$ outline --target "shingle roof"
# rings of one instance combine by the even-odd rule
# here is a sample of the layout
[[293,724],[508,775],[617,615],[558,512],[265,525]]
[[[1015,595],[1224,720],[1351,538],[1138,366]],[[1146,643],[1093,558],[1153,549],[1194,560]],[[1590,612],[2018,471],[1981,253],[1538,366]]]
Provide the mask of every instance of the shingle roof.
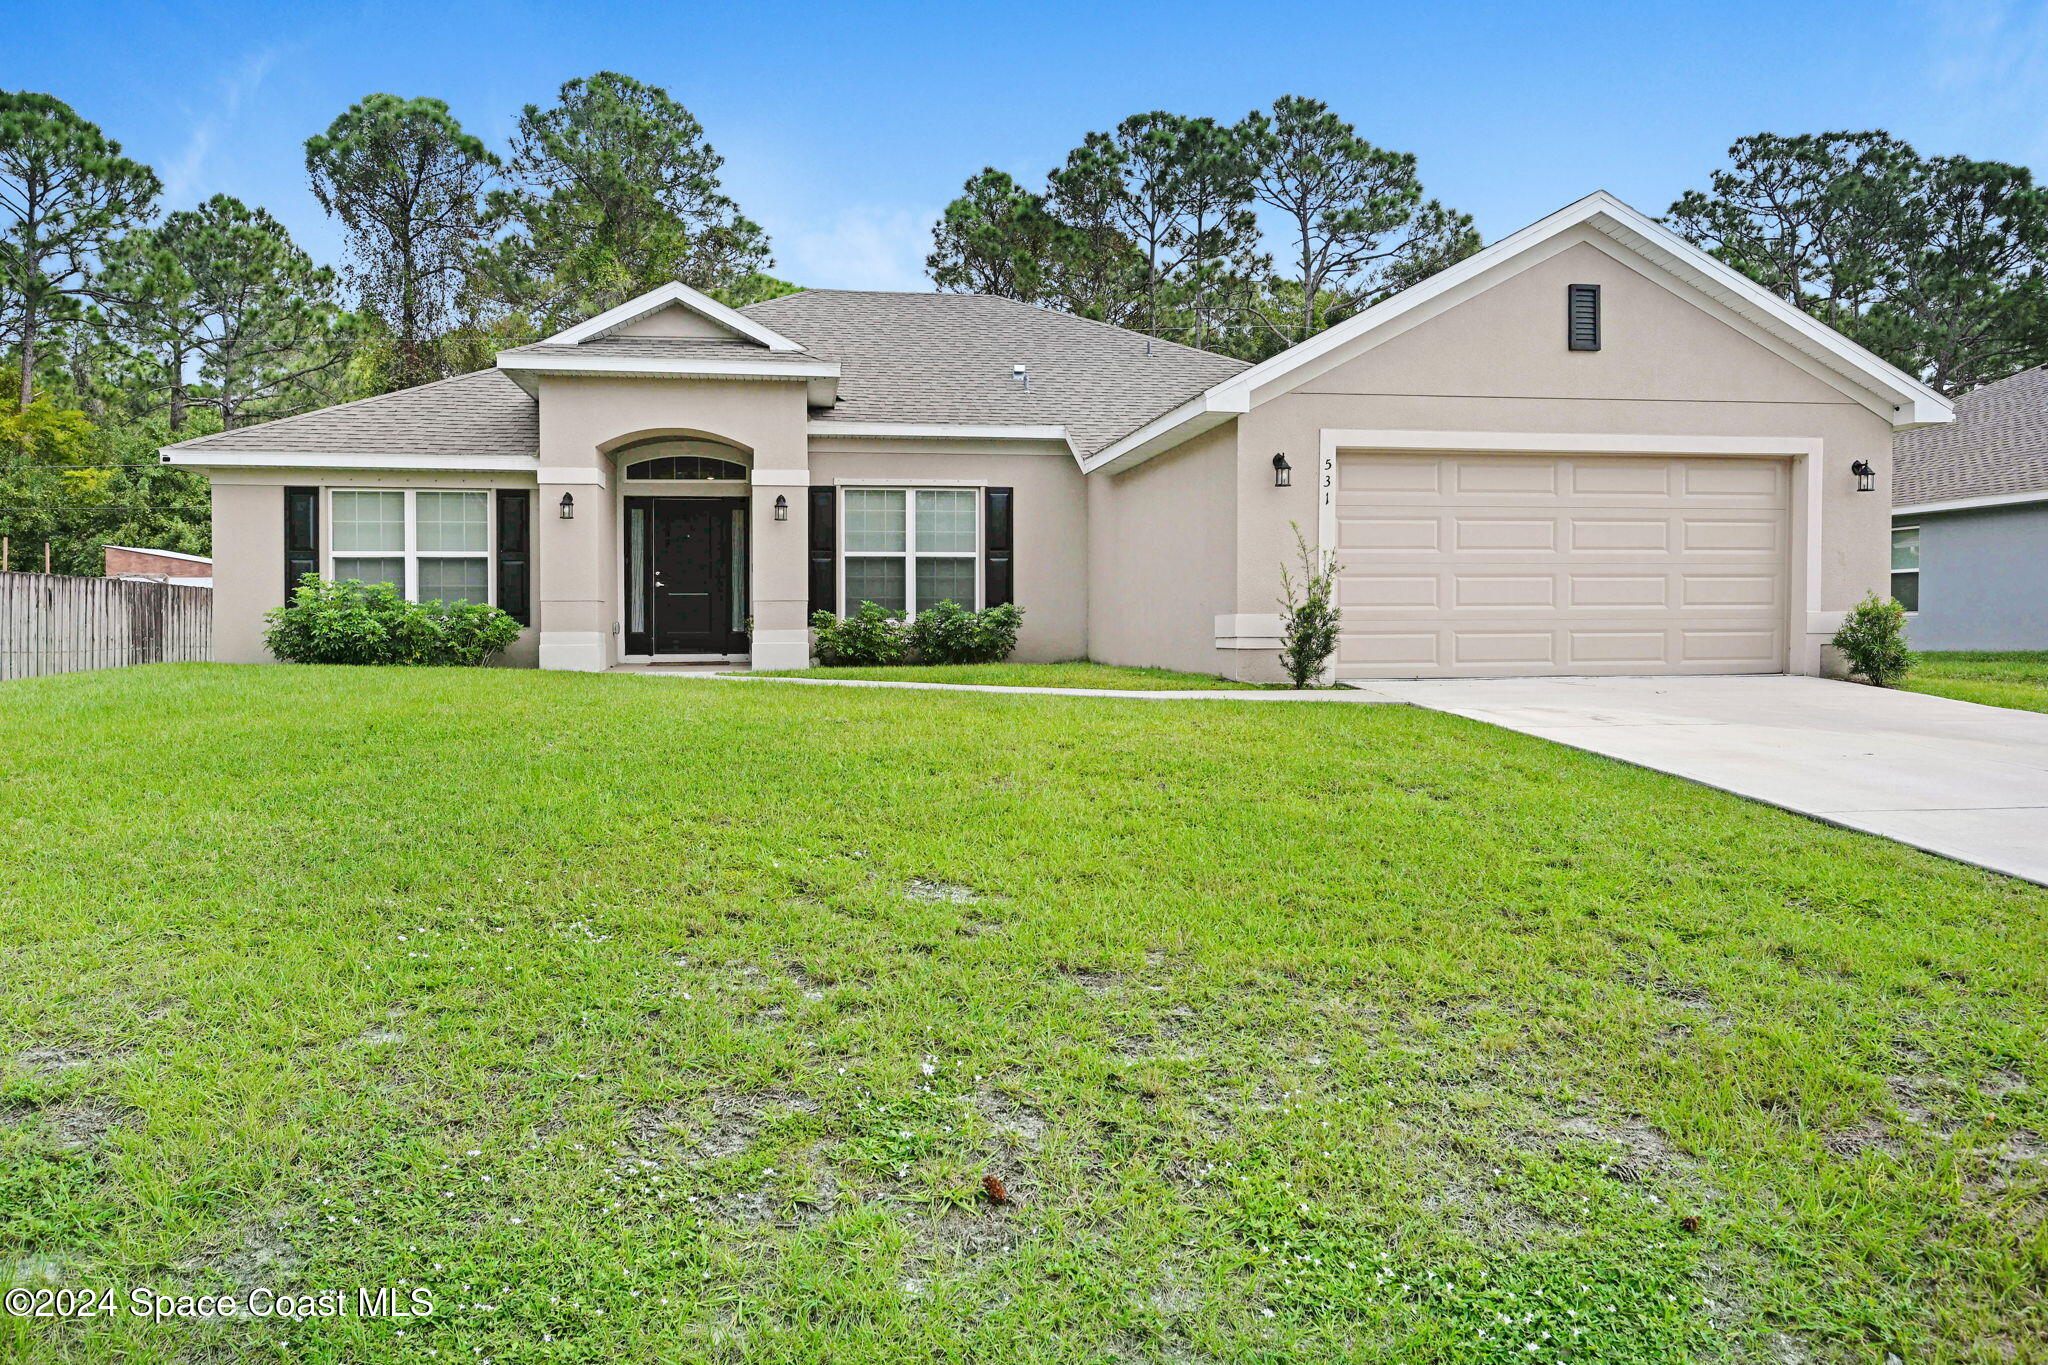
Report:
[[[749,305],[741,312],[841,366],[837,406],[813,415],[823,422],[969,423],[983,425],[1063,425],[1078,454],[1090,454],[1247,366],[1240,361],[1163,341],[1148,342],[1143,334],[1002,298],[982,295],[809,290]],[[1012,378],[1012,367],[1026,364],[1031,388],[1027,392]]]
[[181,442],[170,448],[190,452],[268,452],[376,454],[538,454],[537,402],[507,376],[492,368],[286,418]]
[[2048,366],[2037,366],[1968,393],[1956,401],[1954,422],[1907,431],[1894,437],[1893,504],[1899,506],[2001,494],[2048,491]]
[[[815,290],[766,301],[741,311],[806,347],[802,353],[774,352],[748,340],[609,336],[574,345],[534,344],[507,355],[708,359],[774,364],[797,360],[835,361],[841,368],[838,406],[814,413],[822,421],[1065,427],[1078,454],[1090,454],[1247,366],[1243,362],[1163,341],[1124,329],[992,296]],[[488,370],[178,444],[181,451],[403,454],[536,454],[538,445],[536,401],[500,370]],[[1018,362],[1029,370],[1028,393],[1011,375]]]

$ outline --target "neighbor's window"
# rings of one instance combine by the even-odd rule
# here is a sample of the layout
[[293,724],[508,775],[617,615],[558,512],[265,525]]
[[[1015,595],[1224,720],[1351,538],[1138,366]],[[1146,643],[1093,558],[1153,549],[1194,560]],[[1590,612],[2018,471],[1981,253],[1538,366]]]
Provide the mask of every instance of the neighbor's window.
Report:
[[911,614],[948,599],[972,610],[978,607],[980,491],[975,489],[922,489],[847,489],[843,495],[843,606],[850,611],[864,601]]
[[1917,612],[1919,603],[1920,527],[1895,527],[1892,533],[1891,594],[1909,612]]
[[490,492],[480,491],[336,490],[331,496],[330,578],[392,584],[409,600],[487,603],[490,599]]

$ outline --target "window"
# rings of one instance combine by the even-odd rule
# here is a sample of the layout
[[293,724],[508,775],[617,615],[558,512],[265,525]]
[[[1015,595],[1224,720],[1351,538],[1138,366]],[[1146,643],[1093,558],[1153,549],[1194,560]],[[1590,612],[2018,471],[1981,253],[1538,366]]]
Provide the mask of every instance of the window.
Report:
[[410,600],[488,603],[490,599],[490,492],[480,491],[337,490],[332,493],[331,578],[391,584]]
[[711,480],[746,481],[747,473],[745,466],[729,461],[699,456],[685,455],[648,459],[627,466],[623,477],[634,480]]
[[971,609],[978,607],[979,585],[980,490],[971,489],[886,489],[847,489],[843,495],[843,604],[849,611],[870,600],[883,608],[913,614],[946,599]]
[[1892,533],[1891,594],[1909,612],[1918,612],[1919,602],[1920,527],[1895,527]]

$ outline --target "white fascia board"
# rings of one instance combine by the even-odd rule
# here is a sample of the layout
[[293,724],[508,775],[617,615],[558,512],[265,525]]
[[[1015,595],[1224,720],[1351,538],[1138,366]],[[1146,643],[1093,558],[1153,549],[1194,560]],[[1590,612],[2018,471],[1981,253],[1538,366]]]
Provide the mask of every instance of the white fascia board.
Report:
[[512,374],[619,374],[659,377],[696,377],[778,379],[836,379],[841,375],[837,363],[818,360],[786,360],[763,362],[615,356],[542,357],[506,352],[497,357],[497,368]]
[[163,464],[203,468],[290,468],[389,471],[535,472],[539,466],[535,455],[345,453],[341,452],[212,451],[168,447],[158,451]]
[[1898,517],[2048,502],[2048,489],[2027,492],[1986,495],[1933,501],[1916,504],[1893,506],[1892,515]]
[[773,351],[802,351],[801,345],[681,282],[670,282],[543,340],[542,344],[576,344],[602,335],[669,306],[682,306],[731,331],[763,345]]
[[806,427],[810,436],[885,439],[940,439],[1068,441],[1066,429],[1058,425],[1012,426],[1003,425],[811,420]]
[[211,563],[211,556],[149,548],[107,544],[104,549],[119,550],[195,563]]
[[1196,396],[1080,462],[1083,473],[1118,472],[1213,428],[1250,409],[1249,388],[1235,388],[1236,378]]

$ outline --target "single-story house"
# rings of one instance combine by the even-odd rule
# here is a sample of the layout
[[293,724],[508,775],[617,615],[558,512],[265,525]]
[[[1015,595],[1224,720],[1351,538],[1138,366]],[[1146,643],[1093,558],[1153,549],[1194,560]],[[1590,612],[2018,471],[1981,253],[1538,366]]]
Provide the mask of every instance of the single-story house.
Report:
[[1954,423],[1902,432],[1894,441],[1892,593],[1910,612],[1908,635],[1915,648],[1942,650],[2048,650],[2048,366],[2041,365],[1984,386],[1956,400]]
[[529,627],[507,661],[586,671],[640,661],[725,660],[762,670],[807,664],[812,612],[1016,601],[1026,613],[1018,658],[1161,666],[1255,679],[1277,677],[1282,569],[1296,560],[1296,533],[1341,562],[1338,676],[1814,672],[1845,608],[1886,583],[1891,434],[1952,417],[1946,400],[1605,193],[1596,193],[1256,366],[999,297],[812,289],[735,310],[673,283],[537,343],[503,351],[492,369],[163,449],[212,479],[218,659],[264,660],[263,617],[303,573],[395,583],[411,597],[490,599]]
[[103,577],[164,581],[175,585],[209,587],[213,586],[211,557],[180,552],[108,544],[103,546]]

